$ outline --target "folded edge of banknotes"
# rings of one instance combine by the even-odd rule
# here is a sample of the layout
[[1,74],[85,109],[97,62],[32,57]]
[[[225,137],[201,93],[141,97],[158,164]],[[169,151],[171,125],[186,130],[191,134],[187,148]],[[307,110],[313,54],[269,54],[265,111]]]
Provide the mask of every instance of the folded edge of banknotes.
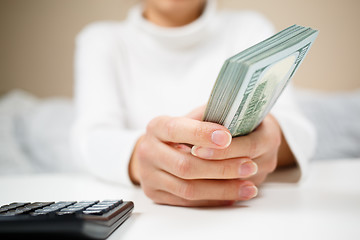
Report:
[[318,31],[307,27],[294,25],[285,29],[265,40],[227,59],[223,65],[215,83],[208,102],[203,119],[205,121],[214,122],[223,125],[229,129],[233,137],[245,135],[253,131],[262,121],[269,112],[305,57],[318,34]]

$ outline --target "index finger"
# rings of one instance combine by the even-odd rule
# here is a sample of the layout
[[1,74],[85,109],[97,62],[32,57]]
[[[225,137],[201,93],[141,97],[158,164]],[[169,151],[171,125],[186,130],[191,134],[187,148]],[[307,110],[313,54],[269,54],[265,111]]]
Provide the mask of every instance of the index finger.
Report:
[[217,149],[197,146],[193,146],[191,150],[192,155],[205,159],[219,160],[243,157],[251,158],[252,159],[256,157],[260,154],[259,150],[263,150],[258,146],[262,143],[257,142],[251,135],[237,137],[233,139],[233,141],[231,145],[225,149]]
[[147,131],[162,141],[167,142],[184,143],[203,147],[207,147],[212,148],[221,149],[225,148],[229,146],[232,140],[232,136],[227,128],[221,125],[214,123],[208,122],[204,122],[184,117],[174,117],[162,116],[154,119],[150,122],[147,128]]

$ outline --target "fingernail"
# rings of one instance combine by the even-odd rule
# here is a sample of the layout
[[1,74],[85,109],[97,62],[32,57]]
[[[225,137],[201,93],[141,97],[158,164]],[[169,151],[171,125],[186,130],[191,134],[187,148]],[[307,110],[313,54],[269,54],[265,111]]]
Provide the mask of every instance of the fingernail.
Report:
[[230,145],[232,138],[231,134],[229,132],[220,130],[217,130],[213,132],[211,138],[212,142],[220,146],[224,147],[228,147]]
[[191,150],[191,154],[195,156],[199,156],[197,154],[197,150],[199,147],[194,145]]
[[193,146],[191,150],[192,155],[202,158],[211,158],[213,155],[214,151],[213,149],[196,146]]
[[240,188],[240,198],[245,200],[248,199],[254,198],[258,194],[258,190],[256,186],[252,185],[246,185],[248,186],[244,186]]
[[247,161],[240,165],[239,173],[241,177],[248,177],[253,175],[257,173],[258,169],[258,167],[256,163],[252,161]]

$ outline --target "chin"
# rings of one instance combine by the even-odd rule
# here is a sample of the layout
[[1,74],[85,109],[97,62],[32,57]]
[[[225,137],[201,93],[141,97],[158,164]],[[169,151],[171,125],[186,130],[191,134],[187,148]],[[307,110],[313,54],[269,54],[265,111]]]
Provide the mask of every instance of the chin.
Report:
[[152,4],[157,5],[157,7],[163,10],[164,11],[168,11],[168,12],[180,10],[190,10],[196,9],[203,5],[206,1],[207,0],[147,0],[147,2]]

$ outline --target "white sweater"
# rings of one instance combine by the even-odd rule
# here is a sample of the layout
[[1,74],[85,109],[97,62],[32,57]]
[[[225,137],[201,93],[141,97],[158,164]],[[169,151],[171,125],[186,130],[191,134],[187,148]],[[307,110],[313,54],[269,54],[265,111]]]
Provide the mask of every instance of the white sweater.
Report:
[[[125,22],[102,22],[89,25],[78,35],[75,59],[75,88],[76,120],[73,130],[73,144],[77,159],[84,168],[99,177],[109,180],[129,184],[128,163],[137,140],[144,131],[147,124],[152,118],[161,115],[182,116],[196,107],[206,103],[221,67],[226,59],[268,37],[274,33],[273,26],[262,16],[252,11],[216,11],[215,0],[209,0],[201,17],[188,25],[175,28],[166,28],[155,25],[143,18],[141,4],[132,8]],[[303,173],[313,150],[315,141],[313,129],[297,110],[292,101],[290,88],[288,88],[279,99],[272,112],[279,122]]]

